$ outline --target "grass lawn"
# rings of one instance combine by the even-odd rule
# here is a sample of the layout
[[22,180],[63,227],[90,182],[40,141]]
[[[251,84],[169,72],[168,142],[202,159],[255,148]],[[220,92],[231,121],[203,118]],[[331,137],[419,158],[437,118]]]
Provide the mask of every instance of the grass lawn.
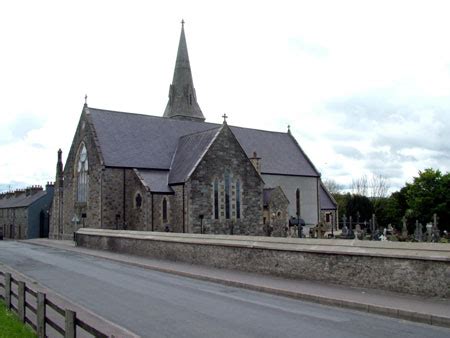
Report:
[[31,328],[21,323],[16,314],[11,312],[7,310],[4,302],[0,299],[0,338],[21,337],[19,338],[36,337],[38,336],[33,332]]

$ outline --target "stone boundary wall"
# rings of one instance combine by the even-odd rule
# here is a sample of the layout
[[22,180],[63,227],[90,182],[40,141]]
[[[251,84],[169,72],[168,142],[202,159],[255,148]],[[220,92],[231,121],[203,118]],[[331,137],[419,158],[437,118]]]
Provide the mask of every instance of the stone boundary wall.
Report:
[[189,263],[297,279],[305,279],[357,287],[372,288],[412,294],[450,298],[450,245],[442,244],[354,241],[282,238],[239,236],[184,234],[132,231],[124,231],[84,228],[76,232],[76,242],[78,246],[115,252]]

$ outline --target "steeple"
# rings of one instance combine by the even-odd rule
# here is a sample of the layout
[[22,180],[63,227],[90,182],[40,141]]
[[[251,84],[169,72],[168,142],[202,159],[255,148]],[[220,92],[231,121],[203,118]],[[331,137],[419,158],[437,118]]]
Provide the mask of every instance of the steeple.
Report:
[[169,90],[169,99],[163,117],[197,121],[204,121],[205,119],[201,110],[197,102],[197,99],[192,77],[184,29],[184,19],[182,25],[176,61],[172,83]]

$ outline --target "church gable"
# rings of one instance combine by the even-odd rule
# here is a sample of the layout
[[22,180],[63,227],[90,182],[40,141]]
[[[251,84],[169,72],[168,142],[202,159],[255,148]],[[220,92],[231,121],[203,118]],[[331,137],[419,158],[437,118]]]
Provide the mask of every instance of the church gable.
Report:
[[225,123],[220,131],[198,164],[186,183],[188,193],[189,205],[188,211],[190,224],[192,232],[242,234],[261,234],[262,214],[262,194],[264,183],[262,179],[243,150],[230,128]]
[[55,223],[64,225],[64,232],[69,234],[84,225],[96,227],[100,227],[101,221],[100,216],[101,194],[100,179],[102,164],[102,156],[98,144],[94,127],[91,121],[89,110],[86,104],[85,105],[71,145],[64,168],[62,181],[64,192],[62,201],[58,201],[62,210],[62,214],[55,220],[52,223],[50,231],[54,233],[58,231]]

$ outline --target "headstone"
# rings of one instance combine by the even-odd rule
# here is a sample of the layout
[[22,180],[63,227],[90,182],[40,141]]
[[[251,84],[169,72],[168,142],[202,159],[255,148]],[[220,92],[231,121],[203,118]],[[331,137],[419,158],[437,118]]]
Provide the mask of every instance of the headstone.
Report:
[[432,236],[432,240],[435,242],[439,241],[440,237],[440,232],[438,226],[438,218],[436,213],[434,214],[433,215],[433,219]]
[[344,223],[344,226],[342,228],[342,234],[343,236],[347,236],[348,234],[348,229],[346,225]]
[[416,221],[416,225],[414,233],[414,236],[415,240],[421,242],[423,240],[422,235],[423,237],[422,228],[422,224],[419,223],[417,219]]
[[427,231],[427,242],[431,242],[432,240],[432,230],[433,226],[432,223],[427,223],[426,227]]
[[402,220],[402,236],[403,238],[407,238],[408,234],[407,226],[406,221],[406,217],[403,217]]

